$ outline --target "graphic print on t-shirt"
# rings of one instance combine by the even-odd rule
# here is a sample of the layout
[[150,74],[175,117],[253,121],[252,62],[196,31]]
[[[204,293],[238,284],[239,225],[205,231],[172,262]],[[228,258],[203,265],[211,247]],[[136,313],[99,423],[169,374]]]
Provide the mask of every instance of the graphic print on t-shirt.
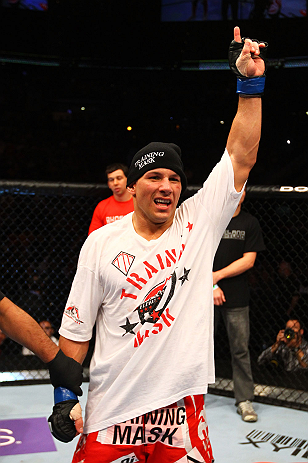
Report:
[[[184,282],[188,280],[187,276],[190,270],[184,269],[184,275],[179,278],[178,279],[175,270],[170,276],[160,283],[152,288],[147,294],[142,302],[133,312],[138,312],[139,320],[130,321],[126,316],[126,323],[119,326],[126,331],[122,336],[124,336],[129,333],[135,336],[134,344],[135,348],[142,344],[142,342],[152,334],[156,335],[161,332],[164,327],[170,327],[175,318],[172,315],[169,310],[168,306],[174,294],[177,281],[180,281],[182,286]],[[140,324],[144,326],[147,322],[153,324],[153,329],[145,329],[141,335],[140,328],[137,332],[133,330]]]
[[[174,271],[173,274],[163,282],[157,285],[148,293],[143,302],[143,303],[136,308],[135,311],[138,311],[139,318],[141,323],[143,324],[147,322],[151,323],[155,323],[160,317],[173,296],[176,283],[176,274]],[[167,287],[167,281],[171,279],[171,286],[167,298],[162,307],[159,310],[158,307],[163,297]]]
[[79,324],[83,324],[83,323],[82,319],[81,321],[79,315],[79,311],[77,307],[73,306],[66,308],[64,312],[65,315],[72,319],[75,323]]
[[127,276],[130,269],[134,261],[135,258],[136,257],[126,252],[122,251],[115,257],[116,258],[112,261],[112,265],[113,265],[125,275]]

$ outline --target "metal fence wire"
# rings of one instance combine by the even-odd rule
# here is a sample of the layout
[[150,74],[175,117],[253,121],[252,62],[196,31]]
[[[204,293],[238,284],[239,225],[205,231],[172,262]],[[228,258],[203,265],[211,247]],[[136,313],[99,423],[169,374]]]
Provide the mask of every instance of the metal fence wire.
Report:
[[[98,202],[111,194],[106,185],[0,181],[1,225],[0,229],[1,243],[1,289],[8,297],[27,311],[38,321],[47,320],[53,325],[56,337],[60,325],[65,304],[75,272],[80,249],[87,236],[89,226],[94,209]],[[284,328],[289,317],[299,319],[308,339],[308,187],[249,186],[243,208],[258,218],[263,232],[266,250],[258,254],[254,268],[249,271],[249,280],[251,297],[250,308],[250,350],[256,400],[268,403],[276,403],[308,411],[308,367],[297,370],[287,370],[278,357],[261,366],[257,361],[262,351],[274,343],[279,330]],[[0,347],[0,380],[3,385],[50,381],[44,364],[35,355],[24,355],[20,345],[7,338]],[[221,323],[215,338],[215,353],[216,383],[209,388],[211,393],[233,395],[232,373],[228,341],[224,327]],[[84,364],[86,381],[95,334],[94,333],[89,352]],[[192,195],[199,187],[188,187],[185,197]]]

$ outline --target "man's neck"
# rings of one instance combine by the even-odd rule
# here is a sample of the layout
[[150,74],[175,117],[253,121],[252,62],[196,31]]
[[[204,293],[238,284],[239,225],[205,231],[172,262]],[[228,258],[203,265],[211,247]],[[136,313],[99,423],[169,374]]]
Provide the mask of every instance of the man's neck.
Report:
[[149,241],[155,240],[159,238],[170,226],[173,222],[166,222],[159,224],[151,223],[137,216],[136,212],[134,212],[132,219],[134,229],[137,234]]
[[113,194],[115,200],[119,202],[126,202],[130,200],[132,196],[131,195],[127,190],[121,195]]

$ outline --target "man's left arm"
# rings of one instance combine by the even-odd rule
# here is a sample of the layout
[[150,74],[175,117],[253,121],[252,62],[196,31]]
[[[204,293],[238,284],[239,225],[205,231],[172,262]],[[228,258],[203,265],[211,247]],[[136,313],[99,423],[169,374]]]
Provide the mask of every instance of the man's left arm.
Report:
[[245,252],[242,257],[233,262],[227,266],[217,271],[213,272],[213,285],[217,284],[222,279],[234,277],[241,274],[245,272],[253,267],[257,256],[257,252]]
[[237,191],[241,191],[248,178],[250,171],[256,162],[259,143],[261,135],[261,121],[262,117],[261,112],[262,108],[261,97],[263,90],[265,78],[265,64],[262,51],[267,46],[265,43],[247,39],[243,42],[241,38],[239,27],[234,27],[234,40],[231,44],[229,52],[230,67],[236,74],[238,78],[238,84],[237,93],[239,93],[238,109],[231,128],[227,142],[227,150],[230,156],[234,171],[234,184]]

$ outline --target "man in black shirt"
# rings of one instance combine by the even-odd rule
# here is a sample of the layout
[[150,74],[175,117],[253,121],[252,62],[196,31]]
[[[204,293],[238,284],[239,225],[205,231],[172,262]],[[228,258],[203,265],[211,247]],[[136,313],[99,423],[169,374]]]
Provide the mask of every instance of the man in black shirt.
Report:
[[247,278],[247,271],[253,267],[256,259],[257,253],[265,249],[261,230],[258,220],[250,214],[241,210],[241,206],[244,200],[246,192],[244,191],[239,204],[228,226],[223,235],[215,256],[213,268],[213,292],[215,308],[215,334],[222,315],[227,330],[231,354],[234,388],[237,410],[244,421],[255,422],[258,418],[251,403],[254,398],[254,384],[251,369],[249,347],[248,349],[250,331],[249,322],[249,290]]

